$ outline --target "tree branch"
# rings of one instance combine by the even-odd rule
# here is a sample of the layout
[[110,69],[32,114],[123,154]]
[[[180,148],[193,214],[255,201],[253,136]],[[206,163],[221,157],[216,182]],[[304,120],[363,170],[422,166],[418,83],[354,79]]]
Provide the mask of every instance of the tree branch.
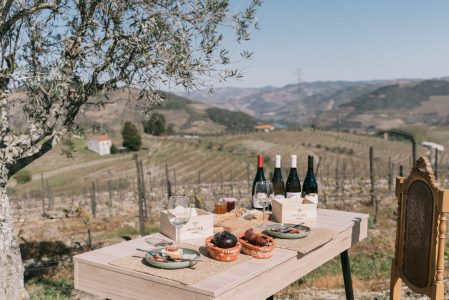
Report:
[[10,178],[20,170],[24,168],[32,162],[37,159],[41,157],[53,148],[57,144],[64,134],[65,130],[60,131],[56,132],[45,141],[38,147],[33,150],[29,151],[29,154],[23,156],[16,161],[12,166],[8,167],[8,178]]
[[53,3],[42,3],[38,4],[35,6],[27,8],[22,9],[17,12],[13,15],[7,21],[0,25],[0,34],[3,35],[7,33],[15,24],[18,21],[25,18],[30,16],[40,11],[48,9],[55,11],[56,11],[58,7],[57,7],[56,3],[52,2]]

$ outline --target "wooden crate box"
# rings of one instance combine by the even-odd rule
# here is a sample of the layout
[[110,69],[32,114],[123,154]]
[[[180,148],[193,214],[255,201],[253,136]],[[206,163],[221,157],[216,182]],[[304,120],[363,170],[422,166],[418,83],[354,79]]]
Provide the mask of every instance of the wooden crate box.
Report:
[[[186,240],[200,238],[205,238],[213,234],[214,215],[201,209],[194,208],[192,209],[196,209],[197,215],[191,217],[188,223],[181,227],[180,234],[180,240]],[[176,240],[176,228],[169,221],[168,216],[166,211],[161,211],[160,216],[160,232],[173,240]]]
[[297,199],[287,199],[289,198],[280,200],[274,199],[272,202],[272,215],[273,221],[280,223],[292,223],[296,224],[304,221],[315,220],[317,215],[317,204],[314,203],[300,204]]

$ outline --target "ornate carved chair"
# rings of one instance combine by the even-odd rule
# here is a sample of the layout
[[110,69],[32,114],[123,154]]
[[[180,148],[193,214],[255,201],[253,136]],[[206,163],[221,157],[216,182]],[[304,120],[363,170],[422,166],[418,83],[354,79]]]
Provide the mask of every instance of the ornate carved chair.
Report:
[[446,214],[449,210],[449,191],[440,189],[436,181],[429,160],[421,156],[416,162],[408,178],[400,177],[396,178],[396,194],[398,198],[398,214],[395,251],[395,256],[392,263],[390,290],[390,299],[400,299],[401,285],[402,280],[414,292],[427,295],[432,299],[444,299],[444,252],[446,229]]

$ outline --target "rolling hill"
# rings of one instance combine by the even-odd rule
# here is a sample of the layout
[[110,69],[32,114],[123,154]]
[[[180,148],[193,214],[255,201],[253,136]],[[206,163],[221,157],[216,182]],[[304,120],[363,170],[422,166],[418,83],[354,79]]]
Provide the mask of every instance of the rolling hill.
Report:
[[211,94],[206,91],[198,91],[186,96],[199,102],[235,111],[239,110],[261,119],[283,125],[299,124],[304,125],[310,124],[313,119],[321,112],[335,109],[339,105],[343,103],[349,102],[355,98],[396,81],[369,81],[365,82],[339,81],[318,81],[316,82],[306,82],[298,84],[290,84],[283,87],[264,87],[259,89],[253,88],[218,88]]
[[427,80],[416,83],[403,85],[399,84],[389,85],[378,89],[374,91],[360,96],[349,102],[342,105],[342,106],[353,107],[357,113],[372,111],[391,111],[396,110],[411,109],[419,107],[424,101],[428,101],[433,96],[449,95],[449,82],[442,80]]
[[[175,133],[188,134],[186,133],[199,134],[233,132],[237,132],[252,130],[257,122],[256,119],[242,112],[235,112],[217,108],[204,104],[195,102],[184,97],[178,96],[171,93],[162,92],[165,99],[162,103],[154,107],[154,111],[162,113],[166,118],[167,124],[174,124]],[[149,117],[143,113],[142,104],[134,100],[139,92],[136,90],[130,90],[121,89],[108,93],[108,102],[104,107],[100,109],[92,105],[86,107],[77,120],[78,126],[86,132],[106,132],[119,140],[121,130],[125,121],[130,121],[137,125],[143,132],[142,121]],[[11,122],[17,130],[26,130],[26,120],[20,105],[16,105],[11,108]],[[16,92],[11,95],[11,99],[16,99],[19,104],[26,101],[26,94],[22,92]]]
[[443,125],[449,123],[449,82],[446,78],[429,80],[407,79],[367,81],[339,81],[307,82],[299,84],[293,84],[278,88],[266,87],[259,89],[248,89],[228,88],[218,89],[213,95],[200,91],[189,96],[200,102],[233,110],[240,110],[269,122],[273,122],[279,126],[306,125],[314,125],[324,127],[348,128],[353,129],[374,127],[383,129],[418,123]]
[[[332,125],[339,125],[342,127],[351,127],[355,125],[366,127],[373,127],[386,129],[394,127],[400,127],[415,124],[444,125],[449,123],[449,82],[445,80],[427,80],[419,82],[389,85],[358,97],[349,102],[343,104],[334,112],[341,117]],[[323,114],[319,118],[323,123],[327,118]]]

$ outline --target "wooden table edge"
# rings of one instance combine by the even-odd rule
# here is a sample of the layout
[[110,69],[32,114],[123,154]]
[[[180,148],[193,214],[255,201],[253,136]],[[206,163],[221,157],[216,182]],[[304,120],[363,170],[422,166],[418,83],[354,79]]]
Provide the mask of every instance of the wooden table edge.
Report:
[[116,266],[110,264],[98,263],[88,260],[87,260],[74,256],[74,265],[79,264],[84,264],[98,268],[107,270],[123,274],[127,276],[135,277],[171,287],[173,288],[177,288],[194,292],[208,296],[214,296],[214,293],[210,292],[210,291],[199,288],[193,287],[193,285],[186,285],[175,281],[152,275],[147,274],[140,272],[130,270]]

